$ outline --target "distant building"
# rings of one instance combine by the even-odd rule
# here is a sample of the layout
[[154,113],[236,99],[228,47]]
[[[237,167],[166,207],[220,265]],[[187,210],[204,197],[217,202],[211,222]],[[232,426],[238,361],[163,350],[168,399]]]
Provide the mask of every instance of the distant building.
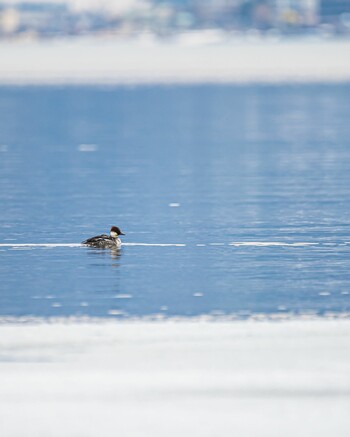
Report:
[[65,32],[66,28],[65,23],[69,16],[67,5],[63,3],[41,3],[21,2],[9,6],[4,3],[0,9],[0,33],[7,35],[10,35],[18,33],[22,34],[24,33],[33,32],[38,35],[48,35],[57,33],[61,34]]
[[0,34],[9,35],[14,34],[18,29],[20,25],[20,16],[17,10],[13,8],[0,8]]
[[310,27],[314,26],[318,24],[318,12],[319,0],[273,0],[275,12],[276,27],[287,26],[297,28]]

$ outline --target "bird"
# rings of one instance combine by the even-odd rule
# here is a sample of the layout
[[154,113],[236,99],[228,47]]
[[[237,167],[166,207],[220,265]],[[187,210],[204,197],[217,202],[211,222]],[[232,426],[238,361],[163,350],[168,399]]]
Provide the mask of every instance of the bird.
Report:
[[105,234],[100,235],[89,238],[81,243],[81,244],[93,247],[100,248],[111,248],[113,249],[120,248],[122,243],[119,237],[121,235],[125,235],[120,229],[120,228],[116,226],[112,226],[110,230],[110,234],[109,236]]

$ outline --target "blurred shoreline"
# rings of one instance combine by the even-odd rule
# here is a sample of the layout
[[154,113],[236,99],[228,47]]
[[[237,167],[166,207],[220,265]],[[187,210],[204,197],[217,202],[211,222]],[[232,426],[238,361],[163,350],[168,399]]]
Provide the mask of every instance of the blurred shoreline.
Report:
[[4,40],[0,42],[0,56],[3,61],[0,65],[0,84],[26,85],[82,84],[113,84],[117,85],[138,84],[255,83],[313,83],[318,82],[333,83],[350,81],[350,57],[346,55],[350,50],[350,41],[346,39],[291,38],[285,39],[242,38],[229,41],[223,41],[208,33],[204,35],[191,32],[178,36],[176,40],[160,41],[146,35],[136,40],[122,39],[110,36],[102,38],[81,37],[73,40],[68,38],[49,40]]

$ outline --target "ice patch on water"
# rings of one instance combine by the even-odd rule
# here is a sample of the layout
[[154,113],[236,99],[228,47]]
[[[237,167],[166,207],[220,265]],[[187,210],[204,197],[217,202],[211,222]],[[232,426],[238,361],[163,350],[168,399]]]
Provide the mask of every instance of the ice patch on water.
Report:
[[121,310],[115,309],[110,309],[112,310],[108,310],[107,313],[108,315],[119,316],[123,316],[127,315],[127,313]]
[[117,294],[119,295],[115,295],[114,298],[117,299],[131,299],[133,296],[130,294]]
[[93,152],[97,151],[97,147],[98,148],[96,144],[81,144],[78,146],[78,150],[81,152]]

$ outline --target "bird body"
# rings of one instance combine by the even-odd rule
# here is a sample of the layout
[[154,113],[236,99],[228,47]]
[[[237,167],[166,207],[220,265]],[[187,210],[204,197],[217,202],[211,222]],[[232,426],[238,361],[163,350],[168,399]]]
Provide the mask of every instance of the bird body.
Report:
[[125,235],[118,227],[114,226],[112,226],[110,230],[110,235],[103,234],[96,236],[90,238],[82,242],[82,244],[98,248],[120,248],[122,243],[119,237],[119,235]]

